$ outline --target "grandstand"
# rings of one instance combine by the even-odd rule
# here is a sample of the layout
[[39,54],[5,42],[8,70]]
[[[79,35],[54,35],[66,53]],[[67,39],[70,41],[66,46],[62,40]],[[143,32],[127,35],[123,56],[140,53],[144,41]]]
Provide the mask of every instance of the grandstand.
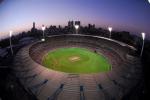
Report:
[[[48,37],[45,42],[41,42],[41,41],[33,43],[21,49],[17,54],[14,61],[14,72],[17,77],[26,90],[40,100],[120,100],[140,81],[142,73],[141,66],[139,58],[133,57],[134,60],[129,59],[128,56],[131,50],[134,52],[135,48],[123,43],[103,37],[86,35],[74,34],[67,34],[63,35],[56,35]],[[112,68],[111,71],[107,72],[88,74],[77,74],[61,72],[53,70],[47,68],[42,65],[42,57],[50,51],[58,48],[62,48],[66,47],[78,47],[85,48],[93,52],[96,50],[97,53],[102,55],[106,57],[111,64]]]

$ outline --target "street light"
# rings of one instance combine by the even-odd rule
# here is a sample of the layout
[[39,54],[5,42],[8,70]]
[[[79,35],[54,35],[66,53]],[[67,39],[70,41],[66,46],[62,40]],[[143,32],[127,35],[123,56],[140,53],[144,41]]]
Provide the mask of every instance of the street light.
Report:
[[109,33],[110,31],[109,38],[111,38],[111,35],[112,27],[108,27]]
[[12,31],[9,31],[10,40],[9,38],[10,43],[10,47],[12,55],[13,55],[13,51],[11,39],[12,35]]
[[77,35],[78,33],[79,25],[75,25],[76,33]]
[[145,34],[144,32],[141,33],[143,41],[142,46],[141,52],[140,56],[142,57],[144,46]]
[[43,36],[44,37],[40,40],[45,41],[45,34],[44,36],[45,27],[46,26],[42,25]]

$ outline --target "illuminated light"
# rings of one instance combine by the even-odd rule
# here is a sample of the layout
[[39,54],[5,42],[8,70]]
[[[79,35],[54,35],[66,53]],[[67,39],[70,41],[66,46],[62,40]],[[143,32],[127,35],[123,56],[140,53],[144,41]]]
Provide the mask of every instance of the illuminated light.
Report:
[[79,27],[79,25],[75,25],[75,28],[78,29]]
[[10,36],[9,40],[10,44],[11,53],[13,56],[13,51],[11,38],[12,36],[12,31],[9,31],[9,36]]
[[45,27],[46,26],[42,25],[43,34],[43,38],[40,40],[44,42],[45,40],[45,32],[44,34]]
[[109,38],[111,38],[111,35],[112,27],[108,27],[108,29],[110,33]]
[[144,32],[141,33],[143,41],[142,46],[141,52],[140,56],[142,57],[144,46],[145,34]]
[[112,27],[108,27],[108,29],[111,33],[112,30]]
[[76,34],[78,34],[79,25],[76,25],[74,26],[76,30]]
[[141,33],[142,35],[143,41],[145,38],[145,33],[143,32]]
[[44,38],[40,40],[44,42],[46,40]]
[[45,30],[45,26],[43,24],[42,26],[42,30],[44,31]]
[[9,31],[9,35],[11,38],[12,34],[13,31]]

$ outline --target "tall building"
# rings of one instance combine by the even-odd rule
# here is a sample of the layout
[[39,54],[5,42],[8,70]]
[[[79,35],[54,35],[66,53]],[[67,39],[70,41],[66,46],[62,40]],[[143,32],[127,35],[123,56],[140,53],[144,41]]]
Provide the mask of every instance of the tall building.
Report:
[[35,27],[35,22],[33,22],[33,26],[31,30],[32,33],[34,33],[36,28]]
[[72,28],[74,26],[74,22],[72,21],[68,21],[68,27]]
[[80,27],[80,21],[75,21],[75,25],[79,25]]
[[88,28],[91,28],[89,29],[94,28],[95,28],[95,24],[91,25],[93,24],[88,24]]
[[35,22],[33,22],[33,29],[35,29]]

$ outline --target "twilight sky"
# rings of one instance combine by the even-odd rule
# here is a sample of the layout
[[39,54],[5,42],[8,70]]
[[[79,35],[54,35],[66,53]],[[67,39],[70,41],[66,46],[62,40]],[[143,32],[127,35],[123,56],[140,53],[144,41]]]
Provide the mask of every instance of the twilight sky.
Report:
[[87,25],[88,23],[95,24],[96,24],[96,27],[100,27],[107,28],[108,26],[112,26],[114,30],[129,31],[134,34],[140,35],[141,32],[145,32],[147,36],[149,36],[150,38],[150,5],[147,0],[0,0],[0,38],[2,38],[9,35],[8,34],[9,30],[13,30],[15,34],[19,31],[28,30],[30,30],[32,26],[33,21],[35,21],[37,29],[38,28],[40,28],[43,24],[47,26],[54,25],[63,25],[61,26],[67,25],[68,20],[80,20],[82,25]]

